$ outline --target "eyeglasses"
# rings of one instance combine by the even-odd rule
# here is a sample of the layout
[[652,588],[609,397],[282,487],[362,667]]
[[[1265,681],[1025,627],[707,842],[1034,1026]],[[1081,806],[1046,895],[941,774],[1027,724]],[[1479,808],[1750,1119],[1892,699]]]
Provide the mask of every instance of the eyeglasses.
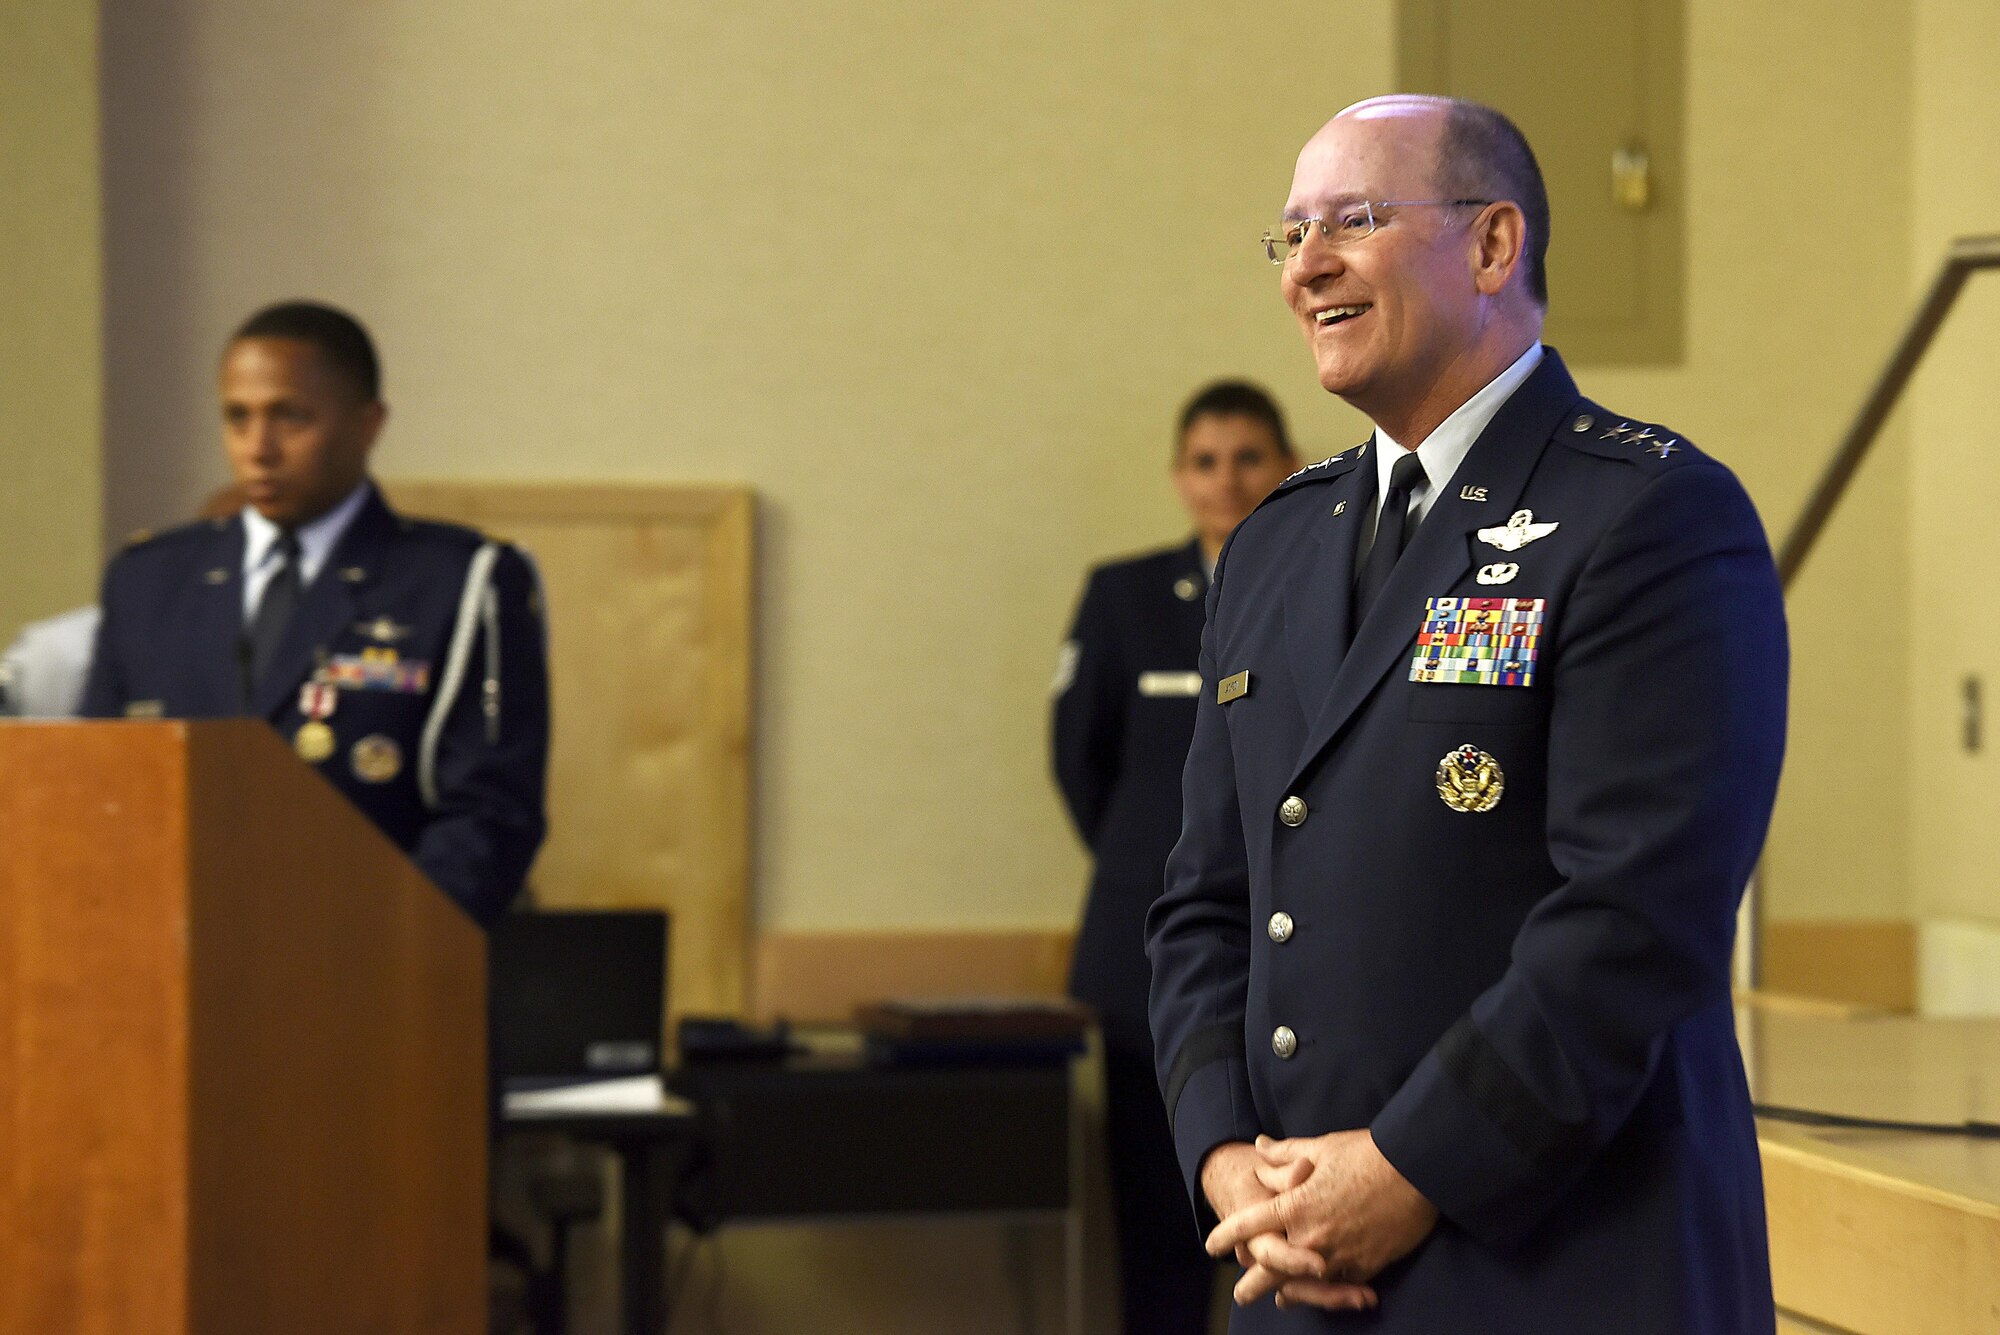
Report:
[[1312,227],[1316,225],[1327,244],[1338,246],[1361,240],[1372,234],[1386,220],[1378,211],[1409,207],[1435,207],[1486,206],[1493,201],[1477,199],[1452,200],[1407,200],[1359,201],[1342,206],[1331,214],[1284,220],[1274,229],[1267,229],[1260,240],[1272,265],[1282,265],[1300,252]]

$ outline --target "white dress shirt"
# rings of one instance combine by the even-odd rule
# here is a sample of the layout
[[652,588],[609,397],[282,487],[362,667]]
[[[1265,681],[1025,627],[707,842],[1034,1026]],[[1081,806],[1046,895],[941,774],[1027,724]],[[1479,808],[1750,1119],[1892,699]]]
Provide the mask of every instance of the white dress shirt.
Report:
[[[1423,465],[1427,482],[1413,491],[1409,516],[1412,529],[1427,516],[1438,497],[1442,495],[1467,453],[1501,407],[1542,360],[1543,345],[1537,340],[1529,349],[1446,418],[1415,450]],[[1368,531],[1358,550],[1363,555],[1371,547],[1383,499],[1389,487],[1392,468],[1409,451],[1391,438],[1378,426],[1375,430],[1376,489],[1368,520]]]
[[[329,511],[296,530],[300,548],[300,590],[310,586],[368,496],[371,484],[364,481]],[[282,529],[247,505],[241,513],[246,535],[243,563],[244,589],[244,620],[246,627],[253,618],[263,592],[279,563],[277,544]]]

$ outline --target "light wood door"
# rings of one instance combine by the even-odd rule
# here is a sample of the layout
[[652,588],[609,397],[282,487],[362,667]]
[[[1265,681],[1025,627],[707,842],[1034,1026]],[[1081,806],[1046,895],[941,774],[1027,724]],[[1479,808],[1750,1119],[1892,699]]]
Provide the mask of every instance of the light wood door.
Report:
[[671,914],[668,1012],[738,1013],[744,1008],[748,970],[752,497],[746,488],[650,485],[500,484],[399,480],[383,487],[401,511],[471,524],[521,547],[535,560],[543,582],[550,638],[553,744],[549,780],[550,834],[529,879],[535,903],[550,908],[663,908]]

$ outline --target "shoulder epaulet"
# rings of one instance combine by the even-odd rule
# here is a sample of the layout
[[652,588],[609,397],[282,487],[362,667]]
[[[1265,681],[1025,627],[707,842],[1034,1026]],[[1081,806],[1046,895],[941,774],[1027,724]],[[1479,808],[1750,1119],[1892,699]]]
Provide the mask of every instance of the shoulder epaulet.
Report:
[[1366,456],[1370,441],[1365,441],[1358,445],[1333,456],[1305,466],[1283,480],[1272,492],[1273,497],[1294,488],[1333,478],[1348,470],[1340,465],[1353,465]]
[[407,536],[439,541],[456,546],[475,548],[487,540],[487,535],[474,527],[453,522],[398,515],[397,522],[399,529]]
[[178,525],[162,530],[143,528],[133,531],[126,538],[122,549],[128,551],[153,546],[164,545],[199,536],[207,536],[226,528],[233,520],[232,515],[218,518],[206,519]]
[[1584,400],[1557,431],[1557,438],[1583,452],[1648,468],[1680,465],[1706,456],[1682,436],[1668,428],[1620,416]]

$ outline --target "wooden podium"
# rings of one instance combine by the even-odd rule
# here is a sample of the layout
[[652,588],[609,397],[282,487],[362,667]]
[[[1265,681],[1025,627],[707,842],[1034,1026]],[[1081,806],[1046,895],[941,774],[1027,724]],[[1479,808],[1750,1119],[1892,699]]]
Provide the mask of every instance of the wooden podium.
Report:
[[483,933],[261,721],[0,724],[0,1335],[472,1333],[485,1329],[485,958]]

